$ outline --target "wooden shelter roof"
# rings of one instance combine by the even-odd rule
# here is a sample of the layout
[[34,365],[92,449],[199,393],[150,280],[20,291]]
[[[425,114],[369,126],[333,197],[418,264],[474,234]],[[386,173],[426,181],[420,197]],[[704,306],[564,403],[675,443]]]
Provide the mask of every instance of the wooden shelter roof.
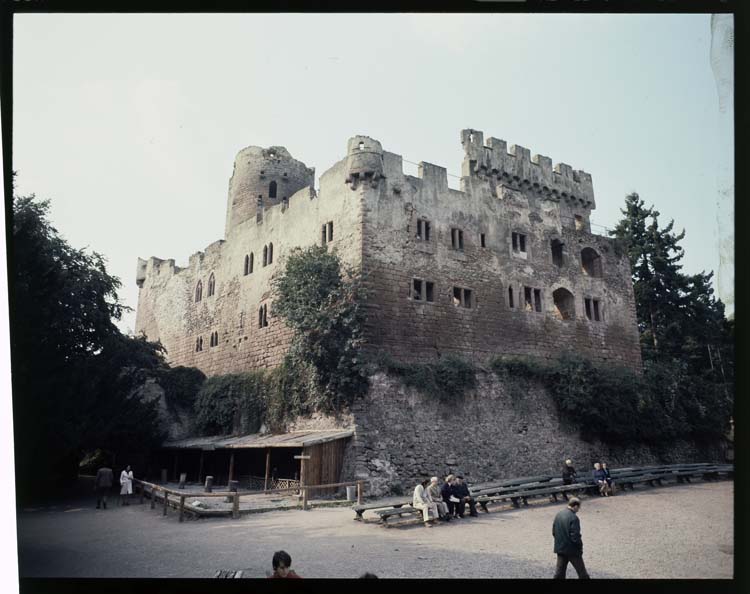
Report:
[[354,434],[353,430],[342,430],[312,431],[298,431],[281,434],[254,434],[239,436],[222,436],[194,437],[164,442],[161,447],[171,449],[198,449],[202,450],[225,449],[274,448],[300,448],[350,437]]

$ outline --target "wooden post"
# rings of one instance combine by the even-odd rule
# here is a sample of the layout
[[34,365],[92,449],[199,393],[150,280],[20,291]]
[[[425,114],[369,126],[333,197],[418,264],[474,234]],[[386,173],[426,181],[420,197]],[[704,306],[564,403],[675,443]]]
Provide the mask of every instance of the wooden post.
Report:
[[229,485],[233,479],[234,467],[234,452],[231,452],[230,456],[229,467],[228,478],[228,482],[227,484]]
[[183,495],[180,496],[179,518],[179,522],[183,522],[185,496]]
[[300,489],[302,497],[302,509],[305,510],[307,509],[307,489],[304,488],[305,475],[304,471],[305,467],[305,460],[309,460],[311,457],[308,455],[299,455],[293,457],[300,460]]
[[201,483],[203,482],[203,474],[204,458],[204,454],[202,450],[201,449],[199,465],[198,482]]
[[264,491],[268,489],[269,474],[270,470],[270,466],[271,448],[266,448],[266,463],[265,472]]
[[239,517],[239,493],[235,492],[233,496],[233,504],[232,515],[233,519],[238,519]]
[[165,516],[167,515],[168,499],[168,493],[165,489],[163,493],[164,498],[163,509],[163,515]]
[[363,503],[363,487],[361,479],[360,481],[357,481],[357,501],[358,505],[362,505]]

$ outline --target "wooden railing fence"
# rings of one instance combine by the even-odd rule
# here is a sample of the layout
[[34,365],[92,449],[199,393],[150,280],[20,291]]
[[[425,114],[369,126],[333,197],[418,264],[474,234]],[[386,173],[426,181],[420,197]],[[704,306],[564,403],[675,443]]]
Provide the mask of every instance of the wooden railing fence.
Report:
[[150,489],[151,509],[155,508],[157,497],[160,492],[163,499],[163,515],[167,515],[170,494],[179,500],[178,508],[179,512],[179,521],[183,522],[185,509],[185,498],[190,497],[202,498],[211,497],[232,497],[232,518],[239,519],[239,501],[242,496],[254,496],[271,493],[297,492],[302,490],[301,505],[303,510],[307,510],[308,492],[320,489],[338,487],[357,486],[357,501],[360,506],[363,502],[364,480],[317,485],[306,485],[283,488],[269,489],[262,491],[222,491],[185,493],[184,491],[169,488],[140,479],[133,478],[133,482],[135,491],[140,490],[140,503],[144,502],[146,488]]

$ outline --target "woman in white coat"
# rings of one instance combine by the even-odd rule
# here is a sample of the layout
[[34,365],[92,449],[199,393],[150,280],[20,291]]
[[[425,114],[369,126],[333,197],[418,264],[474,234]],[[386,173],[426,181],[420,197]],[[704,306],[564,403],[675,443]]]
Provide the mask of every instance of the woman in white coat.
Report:
[[430,481],[429,479],[425,479],[419,484],[415,488],[413,496],[413,507],[422,511],[425,526],[432,527],[431,521],[437,520],[438,512],[436,504],[430,500],[424,488],[429,485]]
[[133,473],[129,464],[121,473],[120,480],[121,487],[120,494],[122,502],[122,505],[129,505],[129,496],[133,493],[132,489]]

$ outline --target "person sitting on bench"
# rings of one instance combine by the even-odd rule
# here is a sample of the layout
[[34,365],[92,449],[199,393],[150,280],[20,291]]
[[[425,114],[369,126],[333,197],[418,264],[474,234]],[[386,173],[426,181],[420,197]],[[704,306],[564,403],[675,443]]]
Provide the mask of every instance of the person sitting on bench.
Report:
[[459,475],[460,476],[456,476],[456,481],[452,489],[452,494],[460,500],[456,504],[456,510],[458,517],[462,518],[464,517],[465,505],[468,503],[470,510],[470,516],[477,517],[476,505],[475,501],[471,496],[467,485],[463,481],[463,477]]
[[412,505],[414,508],[422,511],[425,526],[432,527],[434,522],[438,516],[438,512],[436,504],[429,499],[425,489],[429,485],[430,481],[429,479],[424,479],[416,487],[414,491]]
[[602,471],[604,472],[609,489],[610,494],[614,494],[614,482],[611,477],[610,472],[608,468],[606,463],[602,462],[601,465]]
[[453,474],[450,474],[445,477],[443,485],[441,486],[440,493],[443,501],[446,505],[448,509],[448,513],[450,517],[456,517],[455,504],[451,499],[452,495],[452,488],[455,478]]
[[596,462],[594,465],[593,477],[599,489],[600,496],[609,496],[609,487],[606,479],[606,475],[602,469],[600,463]]
[[430,481],[428,488],[426,489],[426,493],[430,501],[436,505],[440,519],[444,521],[450,521],[449,509],[447,504],[443,500],[440,487],[438,484],[438,478],[434,475]]
[[574,468],[570,459],[566,459],[563,466],[562,471],[562,476],[563,484],[567,485],[573,483],[577,478],[577,474]]

